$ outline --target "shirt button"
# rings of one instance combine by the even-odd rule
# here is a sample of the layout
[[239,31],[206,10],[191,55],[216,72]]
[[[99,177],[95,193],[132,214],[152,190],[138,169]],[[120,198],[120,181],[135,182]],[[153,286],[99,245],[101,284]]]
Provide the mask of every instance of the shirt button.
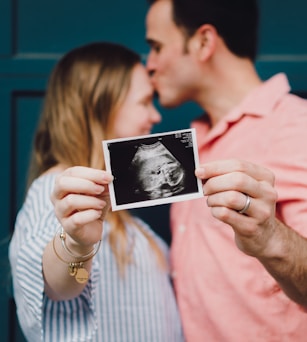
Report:
[[179,231],[180,233],[184,233],[186,229],[187,228],[183,225],[180,225],[179,227]]

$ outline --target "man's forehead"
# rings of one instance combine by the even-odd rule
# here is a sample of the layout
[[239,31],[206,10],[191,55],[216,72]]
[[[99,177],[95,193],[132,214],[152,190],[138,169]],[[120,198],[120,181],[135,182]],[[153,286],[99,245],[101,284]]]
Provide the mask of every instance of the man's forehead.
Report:
[[171,24],[173,23],[172,16],[172,6],[171,1],[167,0],[159,0],[155,2],[154,2],[149,9],[147,13],[146,20],[146,26],[152,26],[154,27],[158,25],[158,23],[167,24]]
[[176,25],[173,20],[172,16],[171,5],[171,1],[167,0],[159,0],[155,2],[149,10],[146,20],[146,39],[150,46],[157,43],[162,44],[170,40],[176,39],[184,35],[182,32]]

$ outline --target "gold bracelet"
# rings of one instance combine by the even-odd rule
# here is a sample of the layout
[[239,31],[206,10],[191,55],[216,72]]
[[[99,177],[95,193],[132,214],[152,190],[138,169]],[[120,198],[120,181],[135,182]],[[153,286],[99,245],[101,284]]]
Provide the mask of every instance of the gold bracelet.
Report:
[[63,228],[61,228],[61,232],[59,234],[63,248],[70,256],[76,259],[82,259],[78,261],[84,261],[83,259],[90,258],[97,254],[101,244],[101,240],[99,240],[99,241],[92,250],[87,254],[82,256],[78,256],[74,255],[71,251],[67,246],[65,242],[66,237],[66,233],[64,232]]
[[[59,260],[67,264],[68,264],[68,272],[70,276],[74,276],[77,282],[81,284],[82,284],[88,281],[89,277],[89,273],[88,272],[84,267],[84,263],[87,261],[91,260],[98,251],[99,247],[95,249],[95,254],[92,255],[86,259],[74,261],[70,262],[65,260],[60,256],[56,250],[55,243],[55,241],[57,234],[55,234],[52,244],[53,244],[53,249],[55,254]],[[100,247],[101,239],[100,241],[99,245]]]

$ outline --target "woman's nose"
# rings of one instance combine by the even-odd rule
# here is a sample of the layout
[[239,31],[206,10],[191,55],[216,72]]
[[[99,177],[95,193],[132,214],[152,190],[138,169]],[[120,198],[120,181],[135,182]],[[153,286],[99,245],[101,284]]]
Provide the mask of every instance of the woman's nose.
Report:
[[153,123],[157,123],[161,122],[162,118],[161,114],[158,111],[154,106],[154,104],[151,111],[151,119]]

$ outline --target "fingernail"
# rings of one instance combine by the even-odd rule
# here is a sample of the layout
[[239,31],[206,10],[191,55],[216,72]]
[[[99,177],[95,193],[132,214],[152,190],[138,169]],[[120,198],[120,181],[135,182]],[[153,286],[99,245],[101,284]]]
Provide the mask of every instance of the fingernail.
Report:
[[104,175],[104,180],[110,182],[112,182],[114,179],[113,175],[107,173],[105,174]]
[[195,175],[199,177],[203,176],[204,172],[204,169],[201,167],[199,167],[195,169]]
[[100,194],[104,191],[105,187],[101,185],[96,184],[95,186],[95,190],[96,194]]

